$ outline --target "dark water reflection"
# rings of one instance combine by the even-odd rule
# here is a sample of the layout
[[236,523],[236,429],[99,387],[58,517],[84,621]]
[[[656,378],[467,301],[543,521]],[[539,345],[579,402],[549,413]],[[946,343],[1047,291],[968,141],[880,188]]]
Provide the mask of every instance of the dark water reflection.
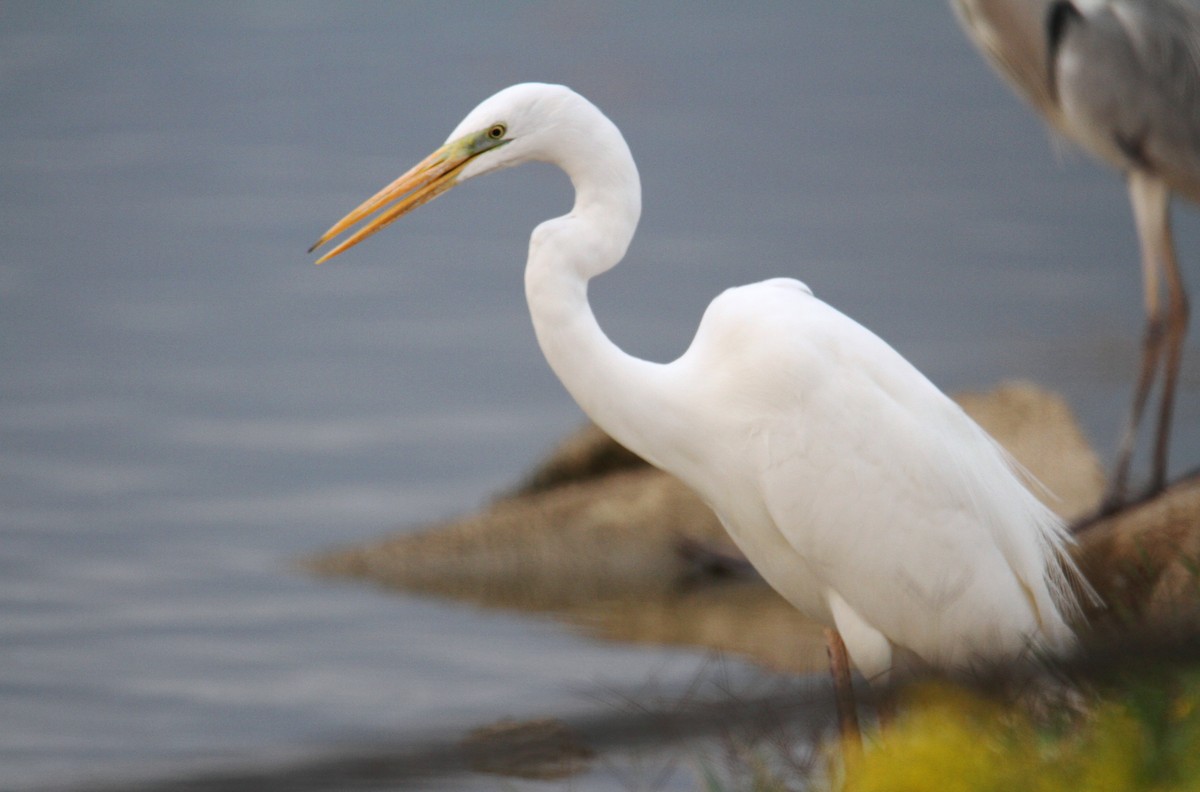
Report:
[[[388,728],[464,728],[502,713],[552,711],[597,685],[691,678],[695,654],[597,645],[550,624],[304,579],[289,561],[314,550],[464,511],[511,482],[580,418],[538,355],[523,308],[519,272],[528,229],[567,201],[565,179],[534,167],[466,187],[335,265],[312,268],[302,251],[331,220],[437,144],[473,104],[503,85],[530,78],[567,82],[593,99],[624,129],[644,174],[646,213],[628,264],[593,286],[598,315],[617,341],[639,355],[666,360],[683,349],[707,300],[728,284],[792,274],[887,338],[947,390],[1027,376],[1066,394],[1103,450],[1123,412],[1140,321],[1136,247],[1122,189],[1115,175],[1071,155],[1057,156],[1039,125],[979,62],[941,3],[856,6],[835,2],[739,7],[535,2],[514,6],[226,4],[0,4],[0,215],[6,251],[0,259],[0,708],[0,785],[14,789],[379,734]],[[1179,408],[1175,456],[1179,470],[1200,459],[1200,386],[1193,343]],[[1180,212],[1178,227],[1184,261],[1200,256],[1196,213]]]

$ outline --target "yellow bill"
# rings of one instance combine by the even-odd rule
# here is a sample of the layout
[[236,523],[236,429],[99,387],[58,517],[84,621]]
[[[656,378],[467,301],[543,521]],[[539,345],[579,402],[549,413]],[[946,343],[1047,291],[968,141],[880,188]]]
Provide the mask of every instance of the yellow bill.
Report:
[[341,219],[325,232],[309,250],[310,253],[365,218],[378,211],[378,215],[316,261],[317,265],[336,256],[384,228],[408,212],[430,201],[455,185],[464,166],[476,156],[506,142],[502,125],[458,138],[444,145]]

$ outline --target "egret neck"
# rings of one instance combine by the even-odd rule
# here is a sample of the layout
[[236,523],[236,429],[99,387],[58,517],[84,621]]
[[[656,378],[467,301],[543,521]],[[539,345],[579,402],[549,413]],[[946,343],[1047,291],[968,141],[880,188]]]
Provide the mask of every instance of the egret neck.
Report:
[[555,374],[588,417],[623,445],[652,462],[657,462],[656,443],[673,442],[669,406],[661,403],[671,390],[660,386],[666,367],[628,355],[604,334],[588,302],[587,281],[620,263],[634,235],[641,211],[641,185],[635,162],[618,128],[588,102],[590,112],[586,124],[573,124],[567,142],[545,153],[544,159],[566,171],[576,191],[574,206],[568,214],[541,223],[532,233],[525,274],[525,291],[538,343]]

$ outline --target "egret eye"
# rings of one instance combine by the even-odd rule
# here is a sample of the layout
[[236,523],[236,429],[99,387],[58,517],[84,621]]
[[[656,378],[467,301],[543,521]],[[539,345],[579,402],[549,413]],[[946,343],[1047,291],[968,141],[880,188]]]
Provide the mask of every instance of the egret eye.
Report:
[[487,133],[488,137],[494,140],[498,140],[503,138],[506,132],[506,126],[503,124],[496,124],[489,129]]

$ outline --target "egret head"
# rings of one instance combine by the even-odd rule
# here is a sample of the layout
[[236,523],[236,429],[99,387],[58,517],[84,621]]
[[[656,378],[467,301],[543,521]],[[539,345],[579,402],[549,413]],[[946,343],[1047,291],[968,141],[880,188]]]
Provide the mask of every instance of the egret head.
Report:
[[561,136],[554,133],[562,120],[572,118],[572,113],[564,111],[574,102],[587,102],[565,86],[536,83],[523,83],[506,88],[481,103],[454,130],[443,145],[407,172],[337,222],[310,248],[311,252],[358,222],[377,212],[376,216],[316,262],[330,259],[390,224],[403,215],[472,177],[534,159],[546,159]]

